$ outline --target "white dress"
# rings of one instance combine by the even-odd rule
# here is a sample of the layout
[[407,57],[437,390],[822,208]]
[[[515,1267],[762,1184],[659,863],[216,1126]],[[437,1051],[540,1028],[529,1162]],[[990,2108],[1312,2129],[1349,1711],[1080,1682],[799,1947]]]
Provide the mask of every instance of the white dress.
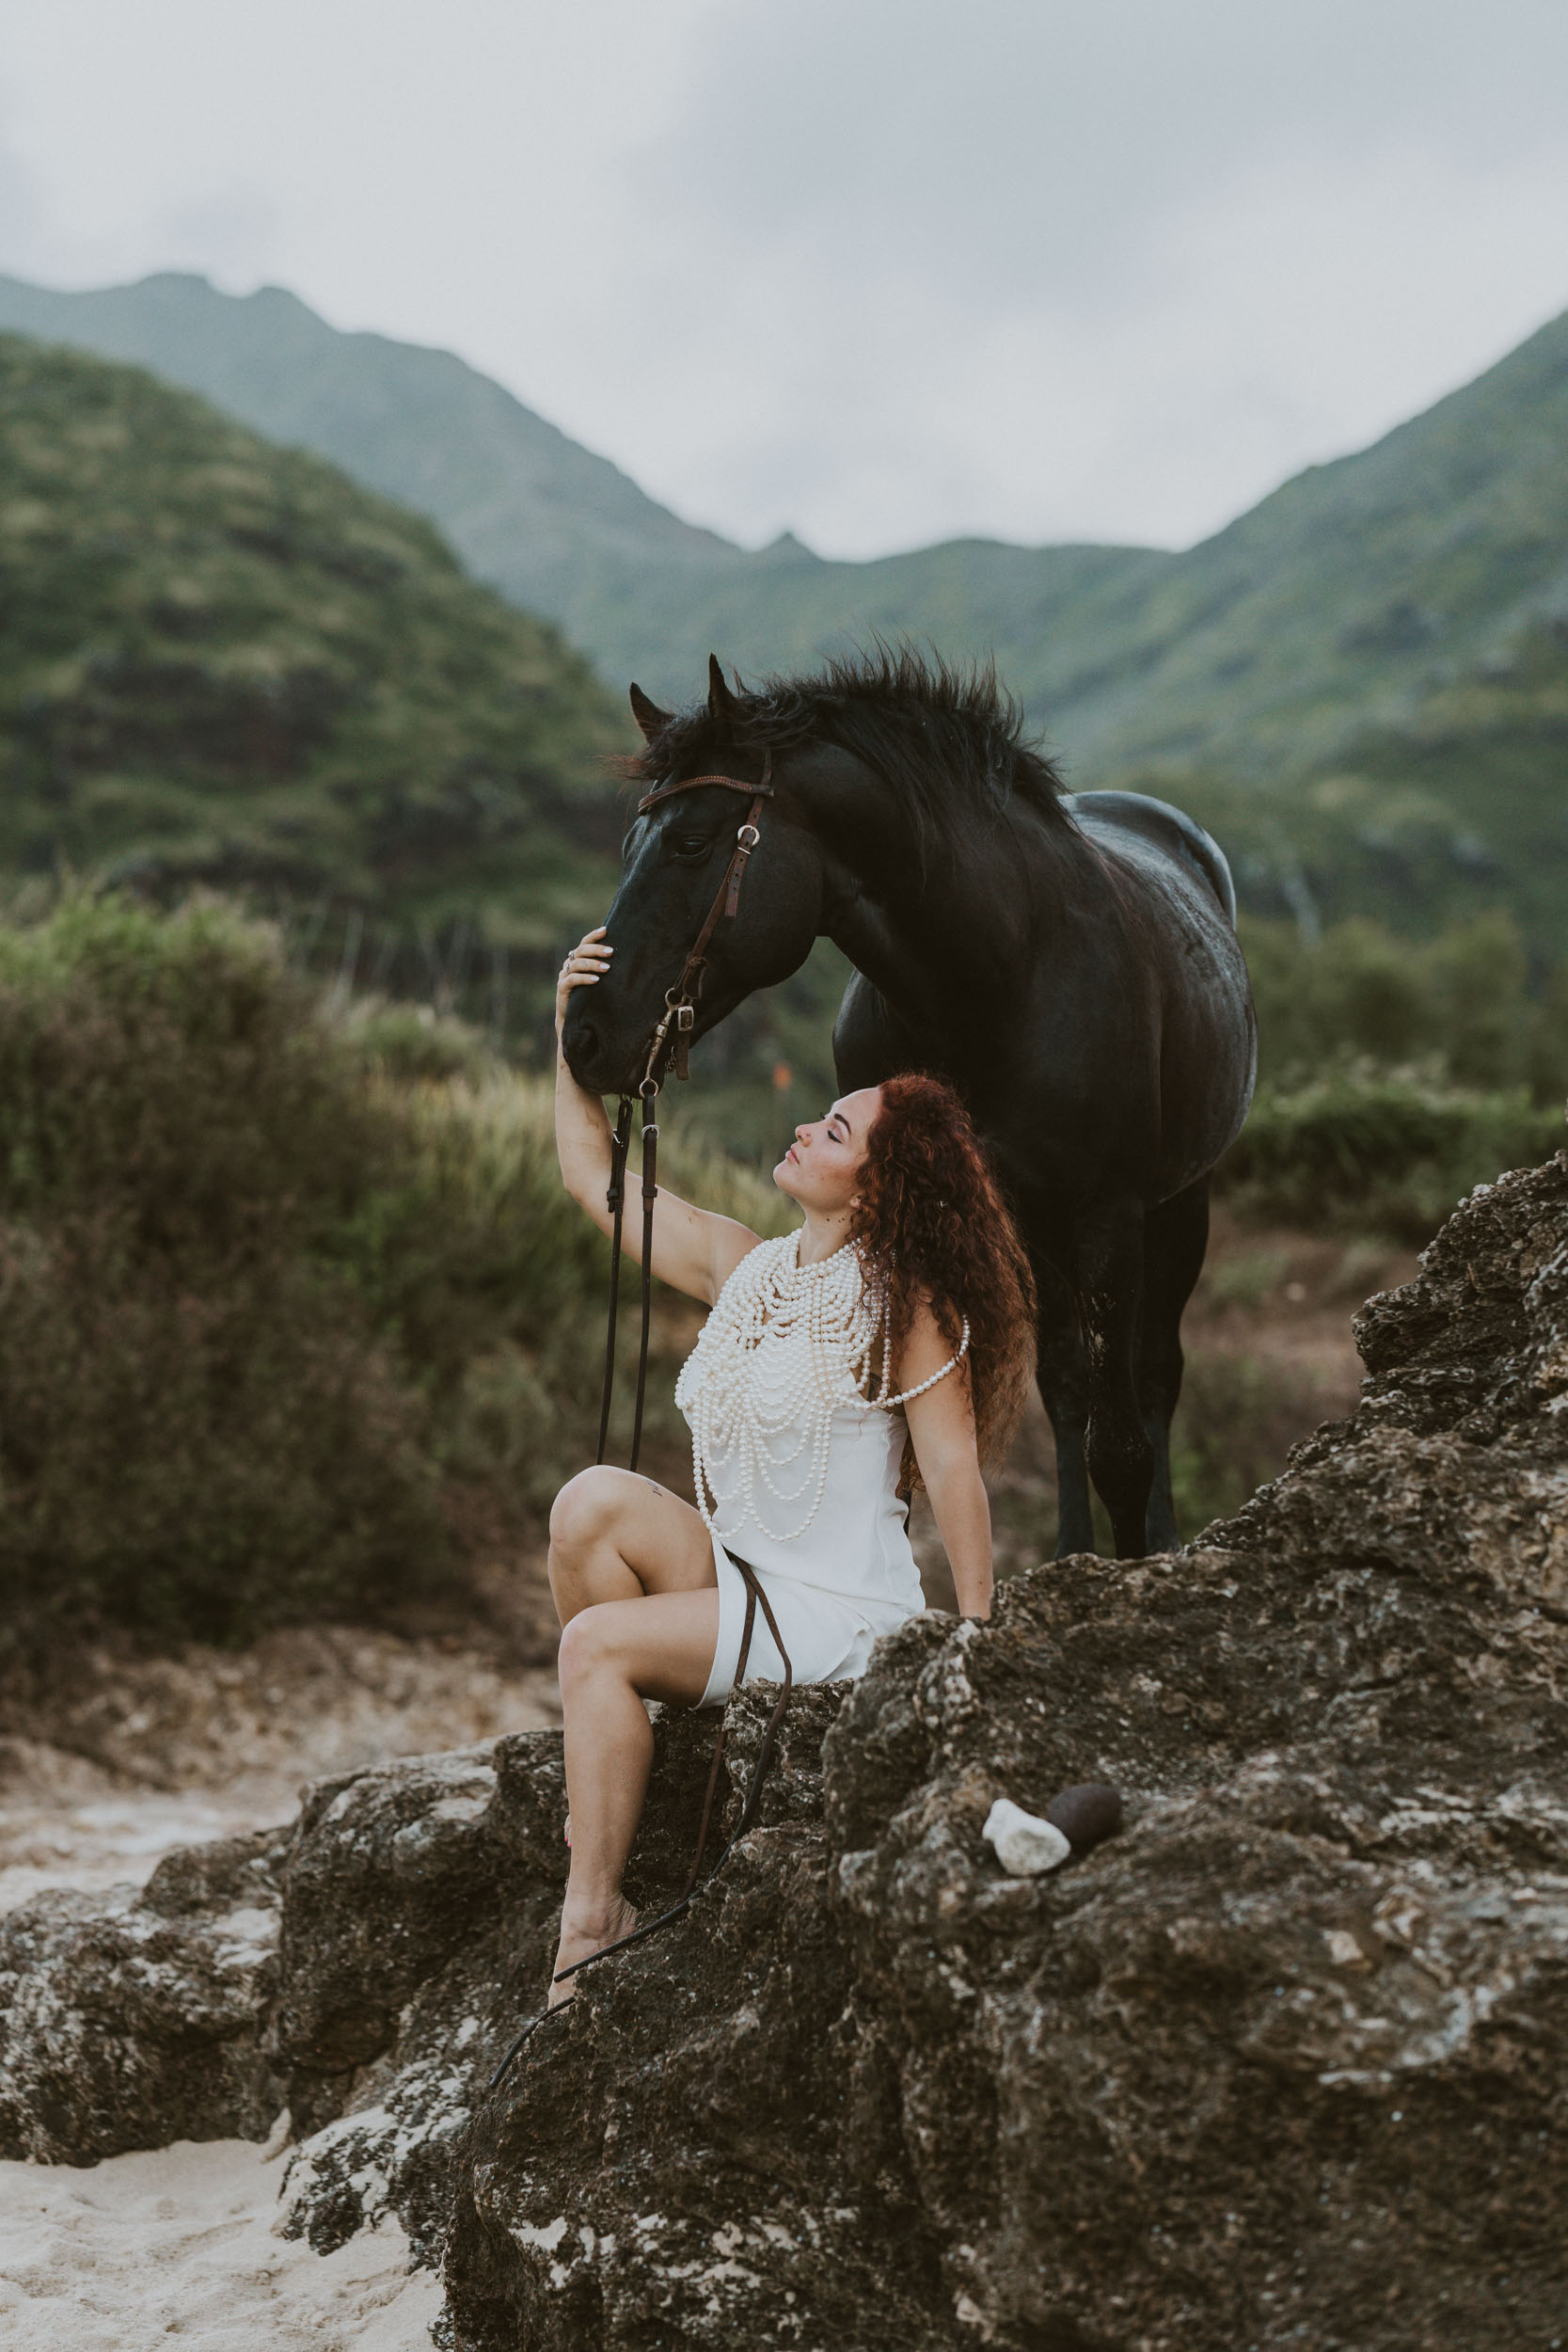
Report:
[[[747,1591],[729,1549],[752,1565],[771,1603],[797,1684],[856,1677],[865,1672],[874,1641],[923,1609],[925,1601],[908,1534],[908,1507],[896,1490],[907,1429],[904,1412],[865,1397],[857,1380],[866,1370],[810,1310],[814,1285],[821,1280],[840,1297],[872,1297],[858,1283],[859,1263],[845,1252],[818,1266],[799,1267],[797,1232],[748,1253],[729,1278],[676,1384],[675,1400],[693,1428],[697,1497],[711,1534],[721,1602],[717,1648],[701,1705],[720,1704],[735,1685]],[[744,1680],[783,1680],[784,1665],[760,1608],[756,1612]],[[734,1396],[740,1409],[715,1415],[712,1399],[721,1392]]]

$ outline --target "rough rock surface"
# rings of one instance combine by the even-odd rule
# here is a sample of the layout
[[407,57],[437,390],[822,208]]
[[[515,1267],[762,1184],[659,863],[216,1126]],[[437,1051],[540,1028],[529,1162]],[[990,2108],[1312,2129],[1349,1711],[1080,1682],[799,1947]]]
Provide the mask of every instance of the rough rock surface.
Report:
[[[1390,2352],[1568,2345],[1568,1166],[1561,1160],[1474,1195],[1433,1244],[1415,1284],[1370,1302],[1358,1327],[1370,1378],[1354,1419],[1321,1431],[1240,1516],[1174,1559],[1061,1562],[1010,1581],[987,1626],[927,1615],[882,1645],[862,1683],[798,1695],[758,1826],[682,1921],[595,1971],[490,2095],[487,2073],[542,1992],[564,1862],[559,1739],[542,1731],[323,1784],[268,1868],[281,1894],[278,1952],[227,2006],[205,1994],[206,2074],[184,2062],[179,1985],[206,1986],[233,1899],[228,1866],[190,1862],[190,1899],[149,1911],[19,1913],[6,1952],[18,1978],[3,2111],[17,2144],[67,2159],[198,2130],[261,2132],[273,2097],[294,2114],[291,2226],[325,2250],[391,2207],[425,2259],[444,2259],[453,2352],[686,2352],[752,2344],[874,2352],[990,2344],[1024,2352]],[[997,1795],[1038,1812],[1063,1785],[1097,1778],[1127,1793],[1124,1834],[1044,1879],[1008,1879],[980,1835]],[[658,1720],[655,1782],[631,1891],[645,1909],[679,1891],[700,1804],[712,1717]],[[761,1732],[767,1694],[747,1693],[731,1738],[729,1820]],[[154,2003],[135,1938],[167,1933]]]
[[[919,1619],[880,1647],[826,1740],[824,1822],[762,1835],[693,1919],[604,1973],[478,2117],[462,2149],[447,2268],[455,2343],[469,2352],[513,2347],[948,2346],[1239,2352],[1251,2345],[1545,2347],[1568,2335],[1568,1168],[1561,1160],[1475,1195],[1434,1243],[1417,1283],[1370,1303],[1357,1330],[1370,1376],[1358,1414],[1318,1434],[1239,1518],[1174,1560],[1064,1562],[1009,1581],[988,1626]],[[979,1836],[995,1795],[1039,1811],[1057,1787],[1093,1776],[1128,1792],[1127,1832],[1046,1880],[1006,1879]]]
[[279,2085],[261,2046],[262,2021],[276,1989],[280,1867],[289,1833],[264,1832],[182,1851],[161,1862],[145,1889],[121,1886],[95,1896],[66,1889],[41,1894],[0,1920],[0,2156],[81,2164],[180,2138],[262,2137],[280,2105]]

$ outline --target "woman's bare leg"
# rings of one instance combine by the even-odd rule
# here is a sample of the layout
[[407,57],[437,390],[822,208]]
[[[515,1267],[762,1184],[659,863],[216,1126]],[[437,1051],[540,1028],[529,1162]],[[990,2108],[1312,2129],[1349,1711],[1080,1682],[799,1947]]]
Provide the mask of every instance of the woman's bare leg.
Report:
[[[589,1605],[575,1614],[562,1635],[560,1656],[567,1789],[574,1828],[571,1863],[555,1971],[628,1932],[636,1920],[621,1893],[621,1879],[643,1805],[653,1751],[653,1734],[642,1702],[645,1695],[689,1706],[700,1698],[709,1675],[718,1631],[719,1594],[713,1588]],[[549,1989],[552,2006],[576,1989],[571,1982]]]
[[[562,1627],[583,1607],[658,1591],[695,1589],[715,1584],[711,1542],[697,1512],[651,1478],[605,1466],[594,1466],[578,1474],[559,1492],[551,1513],[548,1573],[559,1619]],[[572,1844],[570,1812],[564,1827],[565,1843]]]
[[[572,1859],[556,1970],[628,1932],[635,1920],[620,1891],[621,1877],[644,1801],[653,1743],[642,1697],[694,1704],[706,1685],[718,1634],[717,1580],[709,1534],[696,1511],[650,1479],[603,1466],[579,1473],[559,1495],[550,1518],[549,1577],[563,1630],[560,1657]],[[572,1982],[550,1988],[552,2005],[576,1990]]]
[[717,1581],[709,1534],[697,1511],[669,1490],[641,1474],[601,1466],[580,1472],[559,1492],[551,1513],[548,1575],[562,1627],[583,1607],[605,1601],[635,1598],[646,1594],[712,1588]]

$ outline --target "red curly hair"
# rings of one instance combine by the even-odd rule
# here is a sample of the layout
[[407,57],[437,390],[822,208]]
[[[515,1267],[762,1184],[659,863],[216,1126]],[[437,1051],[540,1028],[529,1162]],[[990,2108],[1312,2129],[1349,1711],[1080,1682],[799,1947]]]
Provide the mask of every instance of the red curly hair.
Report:
[[[1017,1430],[1033,1372],[1035,1295],[1030,1265],[1019,1232],[960,1097],[944,1080],[909,1073],[882,1082],[879,1107],[869,1131],[850,1234],[889,1289],[891,1358],[896,1364],[918,1305],[927,1299],[951,1348],[959,1346],[964,1317],[970,1324],[969,1374],[980,1459],[1000,1459]],[[911,1446],[906,1446],[901,1485],[911,1488],[920,1482]]]

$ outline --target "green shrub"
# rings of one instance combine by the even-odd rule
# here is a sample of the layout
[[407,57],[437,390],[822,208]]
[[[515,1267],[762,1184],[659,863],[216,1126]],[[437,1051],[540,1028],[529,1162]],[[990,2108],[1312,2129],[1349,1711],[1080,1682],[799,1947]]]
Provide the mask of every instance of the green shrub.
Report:
[[1467,1191],[1512,1168],[1538,1164],[1563,1145],[1562,1110],[1532,1103],[1525,1087],[1490,1093],[1457,1089],[1411,1072],[1384,1072],[1343,1063],[1319,1077],[1294,1087],[1262,1086],[1246,1126],[1217,1171],[1217,1187],[1245,1215],[1316,1229],[1338,1227],[1385,1232],[1402,1241],[1425,1242]]
[[[592,1454],[596,1435],[610,1255],[607,1240],[562,1188],[555,1152],[552,1089],[546,1082],[495,1067],[481,1080],[457,1078],[382,1094],[398,1107],[409,1147],[401,1185],[370,1191],[341,1241],[347,1263],[380,1327],[393,1332],[436,1406],[435,1444],[448,1469],[472,1475],[506,1471],[520,1481],[516,1491],[537,1507]],[[781,1232],[790,1220],[784,1200],[704,1139],[672,1129],[660,1137],[660,1183],[761,1231]],[[690,1312],[661,1292],[644,1425],[652,1443],[685,1450],[685,1432],[670,1395],[675,1363],[696,1336]],[[624,1459],[630,1433],[639,1270],[627,1260],[623,1268],[622,1365],[612,1428],[613,1457]],[[639,1214],[636,1181],[628,1193],[628,1216]]]
[[[483,1488],[485,1524],[521,1534],[561,1482],[593,1453],[609,1247],[559,1184],[548,1086],[508,1071],[455,1022],[334,1018],[284,964],[275,933],[214,904],[164,917],[138,905],[77,898],[31,929],[0,930],[0,1621],[14,1641],[65,1619],[110,1618],[165,1635],[237,1640],[289,1618],[395,1610],[462,1572],[464,1503]],[[716,1153],[670,1137],[662,1170],[671,1185],[777,1231],[783,1202]],[[648,1431],[654,1453],[680,1442],[669,1391],[693,1316],[661,1297]],[[631,1398],[624,1381],[615,1435],[624,1447]]]
[[460,1019],[437,1013],[432,1006],[371,998],[353,1005],[344,1017],[346,1029],[365,1065],[385,1076],[404,1080],[477,1077],[488,1070],[492,1057],[476,1030]]
[[1532,970],[1513,917],[1499,912],[1455,924],[1424,942],[1404,937],[1370,918],[1350,918],[1308,941],[1291,923],[1243,917],[1239,929],[1250,969],[1258,1014],[1260,1075],[1271,1083],[1298,1082],[1348,1057],[1388,1070],[1421,1064],[1456,1086],[1488,1090],[1527,1084],[1537,1101],[1560,1100],[1568,1089],[1568,964]]

